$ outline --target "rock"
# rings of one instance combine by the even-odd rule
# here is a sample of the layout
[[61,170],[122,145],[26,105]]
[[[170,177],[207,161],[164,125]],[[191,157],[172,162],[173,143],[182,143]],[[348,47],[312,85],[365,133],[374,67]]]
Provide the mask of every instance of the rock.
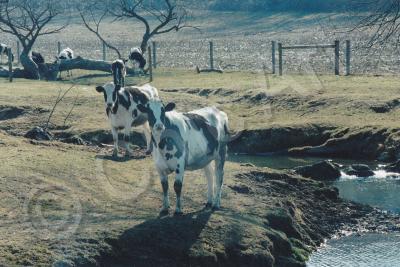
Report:
[[53,139],[53,137],[51,133],[44,129],[40,127],[37,126],[27,132],[24,136],[24,137],[35,140],[44,141],[48,141]]
[[299,231],[296,223],[289,212],[285,209],[281,208],[277,208],[273,210],[272,210],[267,213],[266,218],[268,221],[268,223],[273,229],[278,230],[283,232],[289,237],[293,237],[299,239],[301,238],[301,235]]
[[400,160],[397,161],[385,167],[385,170],[389,172],[391,172],[400,173]]
[[324,197],[331,200],[335,200],[338,199],[339,195],[339,190],[336,188],[335,187],[331,188],[325,188],[327,187],[319,189],[318,189],[314,191],[314,194],[319,197]]
[[295,168],[295,172],[303,176],[304,177],[311,178],[315,180],[324,181],[330,181],[338,179],[341,175],[341,174],[337,166],[327,161],[323,161],[312,165],[309,165]]
[[374,173],[368,165],[362,164],[354,164],[344,170],[344,172],[348,175],[354,175],[358,177],[369,177],[374,175]]
[[73,137],[66,138],[62,140],[65,143],[79,145],[85,145],[86,143],[81,137],[77,136],[71,136]]

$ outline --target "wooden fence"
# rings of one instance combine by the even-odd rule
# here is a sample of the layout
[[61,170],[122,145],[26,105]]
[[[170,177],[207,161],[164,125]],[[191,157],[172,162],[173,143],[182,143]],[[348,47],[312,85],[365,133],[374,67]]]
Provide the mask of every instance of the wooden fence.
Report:
[[[278,43],[278,49],[279,75],[282,76],[283,74],[283,51],[286,50],[310,49],[334,49],[334,71],[335,75],[340,75],[340,43],[337,39],[333,44],[325,44],[307,45],[303,45],[283,46],[282,43]],[[351,70],[351,42],[348,40],[346,40],[346,53],[345,51],[346,59],[346,67],[345,74],[350,76]],[[276,42],[272,40],[272,73],[275,74],[276,72]]]

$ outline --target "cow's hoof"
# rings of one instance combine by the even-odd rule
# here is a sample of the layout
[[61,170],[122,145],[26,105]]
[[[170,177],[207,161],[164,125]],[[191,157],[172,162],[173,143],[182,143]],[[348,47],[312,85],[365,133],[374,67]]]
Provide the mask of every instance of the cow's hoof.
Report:
[[179,216],[183,215],[183,212],[181,210],[177,210],[174,212],[174,216]]
[[166,209],[162,209],[159,214],[161,216],[165,216],[169,214],[169,210],[167,207]]
[[213,211],[217,211],[220,210],[220,206],[218,205],[213,205],[212,208]]

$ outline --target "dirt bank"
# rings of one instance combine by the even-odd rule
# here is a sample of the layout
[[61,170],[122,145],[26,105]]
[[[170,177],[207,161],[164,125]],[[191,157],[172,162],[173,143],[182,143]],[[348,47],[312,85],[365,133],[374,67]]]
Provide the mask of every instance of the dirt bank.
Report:
[[235,140],[230,145],[230,151],[237,153],[247,153],[251,154],[277,152],[288,153],[292,155],[301,156],[335,157],[339,158],[380,160],[389,162],[398,160],[400,157],[400,147],[399,143],[400,135],[400,129],[393,128],[373,127],[356,127],[352,128],[305,124],[306,125],[289,126],[277,126],[266,129],[250,130],[246,130]]

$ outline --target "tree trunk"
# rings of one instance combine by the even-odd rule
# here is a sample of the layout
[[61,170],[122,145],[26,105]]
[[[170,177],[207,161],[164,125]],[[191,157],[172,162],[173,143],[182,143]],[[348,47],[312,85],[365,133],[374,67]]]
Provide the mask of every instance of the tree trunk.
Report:
[[21,54],[20,56],[20,60],[25,72],[25,78],[32,79],[36,79],[36,80],[40,79],[40,75],[38,66],[36,64],[29,56],[29,50],[24,49]]
[[144,34],[144,36],[143,36],[140,48],[141,48],[143,54],[147,51],[148,43],[149,39],[150,41],[151,36],[148,34]]

